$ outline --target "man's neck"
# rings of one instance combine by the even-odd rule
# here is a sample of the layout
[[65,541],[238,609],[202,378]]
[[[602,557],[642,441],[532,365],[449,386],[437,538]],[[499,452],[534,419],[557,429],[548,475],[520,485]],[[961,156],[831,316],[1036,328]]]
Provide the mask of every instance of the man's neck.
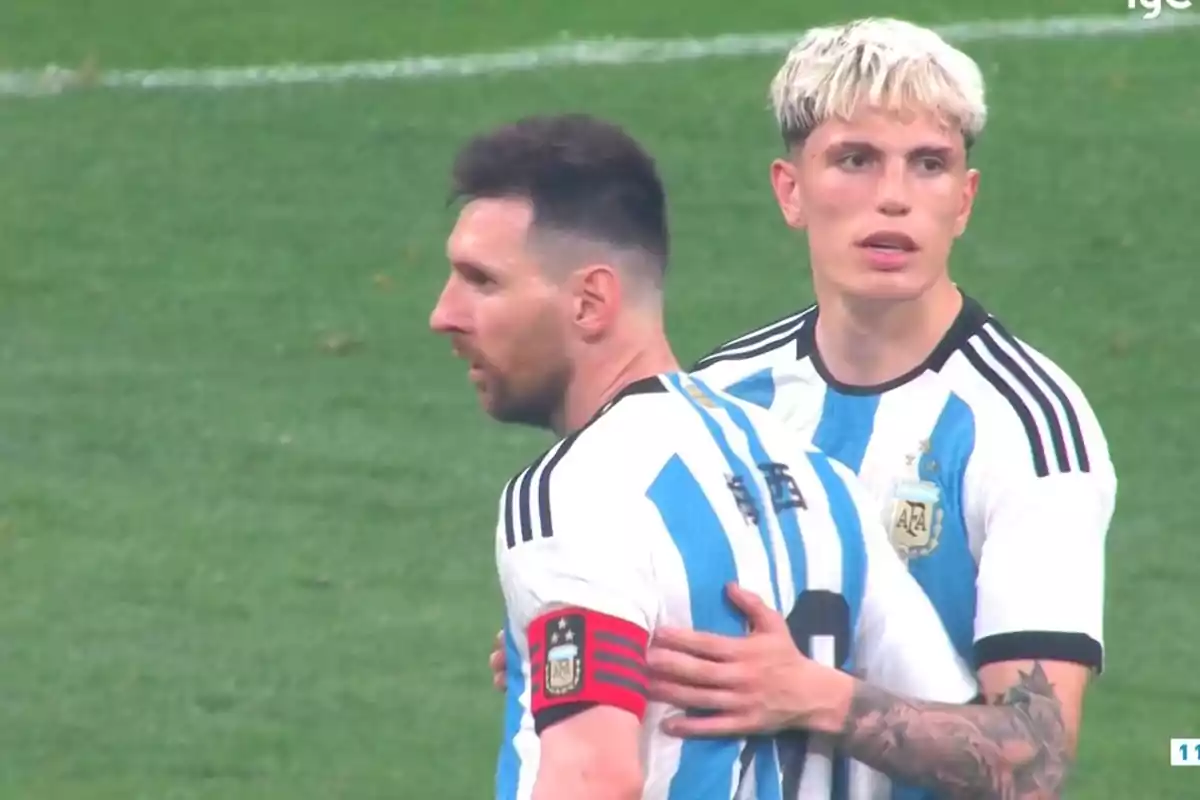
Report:
[[847,297],[818,298],[819,313],[815,334],[815,345],[826,370],[837,382],[853,386],[874,386],[902,377],[926,361],[949,330],[962,308],[963,297],[955,285],[946,280],[914,300],[896,301],[859,301]]
[[619,356],[606,357],[600,364],[581,365],[568,391],[561,414],[554,420],[553,429],[559,436],[565,436],[585,426],[610,401],[624,389],[637,381],[664,373],[678,371],[682,368],[664,337],[656,337],[643,347],[624,350]]

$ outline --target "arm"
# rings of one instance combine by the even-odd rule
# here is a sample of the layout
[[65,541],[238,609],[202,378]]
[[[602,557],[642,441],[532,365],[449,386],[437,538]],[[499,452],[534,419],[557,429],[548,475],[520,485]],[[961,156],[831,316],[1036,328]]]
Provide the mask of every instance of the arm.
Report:
[[1069,663],[1033,661],[990,665],[979,672],[987,705],[959,705],[913,700],[841,674],[826,677],[823,683],[830,696],[840,698],[837,711],[820,728],[839,735],[846,754],[903,782],[949,790],[952,797],[1022,799],[1059,798],[1072,759],[1078,718],[1065,709],[1080,706],[1087,677],[1086,669]]
[[571,497],[568,475],[554,475],[552,496],[553,536],[518,537],[510,548],[503,537],[498,537],[498,565],[511,625],[527,644],[523,651],[524,671],[529,677],[529,708],[538,742],[537,768],[532,795],[535,800],[566,797],[588,800],[623,800],[641,797],[643,778],[640,756],[640,726],[646,704],[644,679],[645,647],[657,610],[653,578],[644,542],[637,542],[638,523],[614,501],[598,504]]
[[839,688],[844,717],[828,721],[830,729],[841,734],[849,754],[901,780],[951,789],[956,796],[998,798],[1058,798],[1075,757],[1084,694],[1090,675],[1102,667],[1103,549],[1115,497],[1115,479],[1102,462],[1089,473],[1066,473],[1037,478],[992,473],[976,513],[984,531],[978,574],[975,657],[984,705],[962,707],[908,700],[881,688],[861,683],[845,684]]
[[[575,797],[587,800],[635,800],[641,796],[643,781],[639,751],[640,725],[646,703],[643,688],[635,683],[642,670],[647,633],[640,626],[592,609],[575,606],[555,608],[536,618],[528,628],[532,681],[531,706],[541,747],[533,800]],[[594,598],[591,605],[607,605]]]
[[542,754],[531,800],[559,800],[563,798],[577,798],[581,800],[639,800],[642,796],[643,778],[638,750],[641,723],[638,717],[622,709],[608,706],[597,706],[582,712],[546,730],[541,737]]

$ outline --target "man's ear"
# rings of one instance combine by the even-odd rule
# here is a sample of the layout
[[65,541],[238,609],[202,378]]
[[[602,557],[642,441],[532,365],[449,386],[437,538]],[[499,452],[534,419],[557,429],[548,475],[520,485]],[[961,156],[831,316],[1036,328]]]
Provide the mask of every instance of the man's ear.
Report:
[[968,169],[962,191],[962,202],[955,226],[955,236],[961,236],[966,230],[973,208],[974,203],[978,190],[980,175],[978,169]]
[[795,229],[805,229],[807,221],[804,208],[801,200],[796,165],[790,161],[782,158],[772,162],[770,170],[770,180],[773,192],[783,217],[788,226]]
[[571,322],[581,333],[584,340],[593,341],[604,336],[614,325],[622,304],[624,288],[616,268],[609,264],[597,263],[581,267],[571,276],[572,310]]

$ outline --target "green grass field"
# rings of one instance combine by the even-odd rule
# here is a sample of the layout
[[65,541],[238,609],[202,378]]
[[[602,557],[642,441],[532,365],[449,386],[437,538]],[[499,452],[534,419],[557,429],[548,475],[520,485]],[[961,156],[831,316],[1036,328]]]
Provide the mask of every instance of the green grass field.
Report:
[[[84,91],[39,98],[0,98],[0,799],[21,800],[483,798],[489,795],[502,703],[490,688],[484,661],[502,614],[492,560],[494,504],[502,483],[546,442],[544,435],[491,425],[478,411],[462,366],[426,328],[443,277],[446,168],[456,146],[476,129],[534,111],[584,109],[622,121],[657,152],[672,195],[676,258],[669,290],[669,325],[682,359],[810,300],[802,245],[781,225],[765,180],[776,147],[764,95],[779,56],[644,66],[572,69],[462,79],[207,91]],[[1200,630],[1194,620],[1200,546],[1189,496],[1200,482],[1196,321],[1200,112],[1197,28],[1146,37],[974,42],[967,47],[988,73],[993,118],[976,156],[984,177],[974,225],[954,257],[958,281],[1077,377],[1105,423],[1122,483],[1110,545],[1108,671],[1090,695],[1072,798],[1200,797],[1200,774],[1167,767],[1167,738],[1200,734]],[[602,34],[673,36],[785,29],[867,13],[902,13],[926,22],[1047,14],[1050,3],[1015,0],[990,13],[984,0],[814,3],[620,0],[607,6],[531,0],[426,0],[400,12],[373,0],[113,0],[6,0],[0,7],[0,69],[93,62],[102,68],[229,65],[468,52]],[[1061,0],[1053,13],[1122,13],[1123,1]]]

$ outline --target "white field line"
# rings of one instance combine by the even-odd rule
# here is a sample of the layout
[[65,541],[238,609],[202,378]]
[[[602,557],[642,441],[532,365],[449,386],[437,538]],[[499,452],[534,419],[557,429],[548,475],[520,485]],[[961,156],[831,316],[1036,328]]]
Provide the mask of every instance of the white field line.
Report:
[[[53,64],[41,70],[0,71],[0,95],[45,95],[75,88],[133,89],[150,90],[221,89],[308,84],[330,84],[364,81],[403,81],[553,69],[558,67],[645,64],[786,53],[802,31],[720,35],[709,38],[642,39],[622,38],[568,40],[549,45],[489,53],[410,57],[393,60],[314,64],[289,64],[217,68],[137,70],[65,69]],[[1069,39],[1140,35],[1200,26],[1200,13],[1165,13],[1149,21],[1138,14],[971,21],[940,26],[937,30],[951,41]]]

